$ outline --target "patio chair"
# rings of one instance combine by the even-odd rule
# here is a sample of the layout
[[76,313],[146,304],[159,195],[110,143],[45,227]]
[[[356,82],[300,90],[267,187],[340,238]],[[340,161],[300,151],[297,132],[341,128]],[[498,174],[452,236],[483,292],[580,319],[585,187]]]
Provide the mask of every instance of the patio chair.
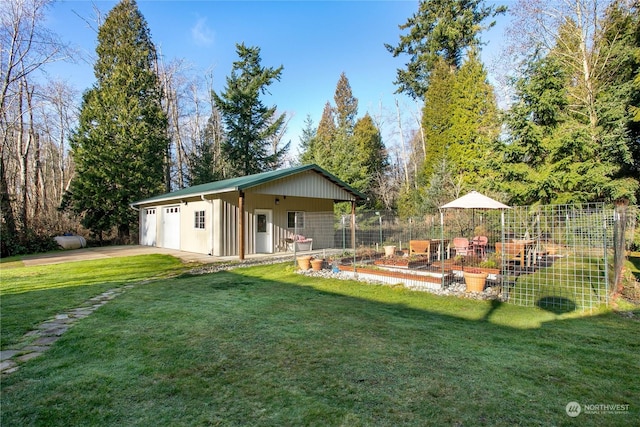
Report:
[[471,253],[473,249],[469,242],[470,241],[466,238],[461,237],[457,237],[453,239],[453,249],[455,253],[455,256],[462,255],[460,256],[465,256]]

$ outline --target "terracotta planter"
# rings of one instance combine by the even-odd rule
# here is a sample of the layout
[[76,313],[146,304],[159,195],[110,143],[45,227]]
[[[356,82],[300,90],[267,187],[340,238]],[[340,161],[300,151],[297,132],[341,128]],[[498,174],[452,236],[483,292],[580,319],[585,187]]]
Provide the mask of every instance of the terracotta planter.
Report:
[[299,264],[300,269],[304,270],[308,270],[310,267],[311,260],[312,256],[302,256],[297,258],[298,266]]
[[320,271],[322,268],[324,261],[323,259],[314,259],[310,261],[312,269],[315,271]]
[[466,292],[482,292],[484,289],[486,281],[488,274],[483,272],[477,273],[464,272],[464,276],[466,287]]
[[395,255],[396,247],[395,245],[387,245],[389,246],[384,246],[385,256],[388,257]]

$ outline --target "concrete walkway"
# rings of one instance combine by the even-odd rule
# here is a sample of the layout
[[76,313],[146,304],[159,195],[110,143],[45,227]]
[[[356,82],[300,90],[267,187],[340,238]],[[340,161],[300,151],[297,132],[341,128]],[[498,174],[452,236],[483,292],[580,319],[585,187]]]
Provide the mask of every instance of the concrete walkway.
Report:
[[181,259],[186,262],[193,262],[206,264],[224,260],[224,259],[201,254],[148,246],[132,245],[122,245],[118,246],[94,247],[55,252],[44,254],[35,254],[22,257],[23,265],[30,266],[43,265],[64,263],[77,261],[101,259],[149,254],[167,254]]
[[[196,253],[164,248],[138,245],[121,245],[117,246],[95,247],[24,256],[21,259],[25,266],[32,266],[65,263],[69,262],[131,256],[149,254],[164,254],[173,256],[188,263],[209,264],[223,262],[239,262],[238,256],[219,257]],[[271,254],[250,254],[245,256],[246,263],[250,264],[260,260],[273,260],[273,262],[290,260],[294,261],[294,254],[290,251]],[[303,253],[307,255],[322,256],[325,250],[316,250]],[[337,250],[326,250],[327,253],[333,253]]]

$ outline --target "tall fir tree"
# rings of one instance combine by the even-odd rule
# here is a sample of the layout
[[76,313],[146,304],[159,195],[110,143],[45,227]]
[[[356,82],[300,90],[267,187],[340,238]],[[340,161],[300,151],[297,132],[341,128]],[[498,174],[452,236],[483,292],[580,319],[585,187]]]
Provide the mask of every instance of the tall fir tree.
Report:
[[506,6],[485,6],[484,0],[420,0],[417,11],[405,24],[398,26],[402,30],[409,30],[408,34],[400,36],[400,41],[397,46],[384,45],[395,58],[405,53],[411,57],[405,69],[398,69],[395,83],[398,87],[398,92],[402,92],[416,99],[423,99],[429,83],[429,78],[438,58],[443,59],[453,72],[461,65],[467,50],[480,44],[479,36],[482,31],[495,25],[495,20],[485,24],[487,19],[506,12]]
[[562,178],[554,172],[552,152],[553,141],[563,120],[568,98],[566,87],[567,75],[560,62],[551,57],[544,58],[534,57],[530,61],[521,78],[515,82],[516,101],[507,114],[506,123],[509,134],[508,143],[505,147],[504,160],[500,166],[502,171],[502,178],[495,182],[496,189],[508,193],[513,204],[527,205],[538,202],[548,204],[557,201],[559,184]]
[[134,201],[155,194],[163,189],[163,163],[168,145],[167,130],[167,118],[161,105],[162,92],[156,70],[156,51],[146,22],[134,0],[122,0],[109,13],[98,30],[97,60],[93,68],[97,80],[92,88],[86,91],[83,97],[78,127],[70,137],[71,153],[75,163],[76,173],[64,202],[76,213],[82,216],[83,225],[100,236],[116,226],[120,240],[129,239],[131,225],[137,223],[137,214],[128,205]]
[[338,81],[334,95],[336,106],[332,107],[330,103],[326,102],[317,130],[314,135],[307,131],[307,137],[303,142],[302,147],[301,162],[317,164],[360,191],[370,194],[374,194],[373,187],[380,174],[384,174],[388,165],[387,153],[379,130],[369,114],[357,120],[358,100],[353,95],[350,84],[346,75],[342,73]]
[[314,125],[311,117],[308,114],[304,122],[305,126],[300,137],[300,145],[301,151],[299,160],[301,164],[310,164],[315,163],[314,154],[315,146],[315,142],[317,131]]
[[367,113],[355,123],[353,134],[353,140],[355,149],[359,154],[358,162],[362,164],[365,182],[362,190],[367,194],[374,194],[373,187],[376,181],[376,177],[385,174],[389,164],[387,152],[383,142],[381,134],[370,115]]
[[610,67],[605,81],[606,85],[598,96],[598,115],[600,121],[602,152],[604,158],[616,166],[613,171],[609,194],[611,201],[624,200],[637,203],[640,199],[640,113],[640,29],[640,7],[637,2],[631,4],[623,0],[615,0],[607,9],[603,26],[607,30],[602,34],[603,44],[611,46]]
[[489,84],[486,70],[480,61],[478,51],[473,48],[457,73],[451,95],[451,125],[448,131],[449,145],[446,155],[449,167],[461,177],[465,186],[483,190],[483,180],[490,176],[490,170],[487,160],[493,156],[492,151],[500,130],[500,120],[493,87]]
[[261,65],[260,51],[259,47],[247,47],[243,43],[235,45],[239,59],[233,63],[231,74],[227,77],[225,90],[219,94],[212,92],[216,107],[220,110],[225,126],[226,139],[223,147],[227,163],[233,176],[244,176],[272,170],[273,165],[280,164],[288,146],[272,153],[272,138],[279,133],[285,123],[285,114],[276,115],[276,106],[266,107],[259,97],[267,92],[267,88],[281,77],[283,66],[276,68],[266,68]]
[[334,96],[334,100],[336,104],[335,110],[335,114],[337,122],[337,127],[338,131],[343,133],[347,136],[352,135],[355,124],[358,111],[358,100],[353,95],[349,81],[344,72],[340,76],[339,80],[337,84]]
[[317,130],[311,144],[310,155],[306,158],[310,159],[309,163],[314,163],[326,169],[330,169],[331,167],[332,147],[337,135],[337,131],[334,114],[334,110],[329,102],[326,102]]
[[[438,59],[432,72],[430,83],[425,96],[422,123],[426,144],[426,154],[420,177],[421,184],[427,186],[426,191],[419,191],[422,196],[429,198],[442,190],[429,188],[433,185],[438,185],[445,170],[449,176],[454,176],[466,187],[480,190],[485,187],[484,182],[492,176],[490,161],[495,154],[495,148],[500,128],[500,120],[492,86],[487,82],[487,73],[479,59],[476,49],[472,49],[458,70],[452,70],[443,59]],[[421,205],[427,207],[435,206],[438,200],[424,200]]]
[[[511,197],[511,202],[521,204],[548,203],[561,204],[601,201],[610,202],[623,198],[634,202],[634,192],[637,188],[637,177],[616,175],[622,164],[614,159],[619,155],[607,151],[592,135],[588,115],[568,109],[572,98],[570,92],[575,81],[572,70],[564,65],[555,55],[550,54],[542,58],[533,59],[524,75],[517,83],[517,101],[509,112],[507,121],[510,139],[505,149],[505,162],[502,166],[502,179],[495,181]],[[624,144],[624,139],[611,134],[617,144]],[[608,115],[599,115],[601,120]]]
[[452,118],[452,92],[456,75],[444,60],[440,58],[436,61],[430,79],[430,83],[426,91],[422,115],[422,125],[425,141],[426,152],[420,176],[423,184],[429,182],[431,175],[437,170],[444,159],[450,140],[449,136]]

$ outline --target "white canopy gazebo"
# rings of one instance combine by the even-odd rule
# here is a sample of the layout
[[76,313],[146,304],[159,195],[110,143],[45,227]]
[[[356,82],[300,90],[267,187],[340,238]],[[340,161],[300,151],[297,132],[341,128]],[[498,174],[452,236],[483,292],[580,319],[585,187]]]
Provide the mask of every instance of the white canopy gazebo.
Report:
[[[441,243],[442,247],[444,247],[444,209],[468,209],[491,210],[501,210],[501,239],[504,240],[504,230],[505,222],[504,209],[511,209],[510,207],[502,203],[480,193],[474,190],[467,194],[441,206],[440,207]],[[444,287],[444,263],[442,263],[443,285]]]
[[476,191],[471,191],[470,193],[444,205],[440,206],[440,209],[448,209],[452,208],[467,209],[510,209],[510,207]]

